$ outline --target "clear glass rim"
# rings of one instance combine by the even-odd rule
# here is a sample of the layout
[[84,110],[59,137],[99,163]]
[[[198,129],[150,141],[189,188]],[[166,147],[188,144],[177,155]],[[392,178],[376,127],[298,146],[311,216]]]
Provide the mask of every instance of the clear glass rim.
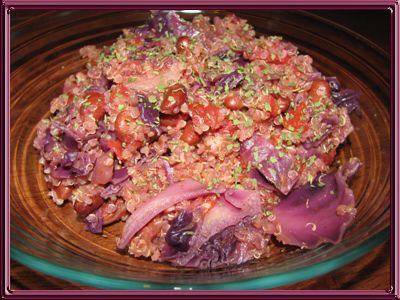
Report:
[[340,255],[327,260],[316,263],[310,266],[294,269],[287,272],[238,281],[220,283],[204,284],[181,284],[159,283],[122,279],[98,275],[80,271],[56,264],[44,259],[33,256],[15,247],[11,246],[11,259],[37,271],[62,279],[102,289],[119,290],[235,290],[266,289],[275,288],[284,285],[291,284],[312,278],[332,271],[361,257],[389,238],[390,234],[390,227],[387,227],[371,237],[358,246],[350,249]]

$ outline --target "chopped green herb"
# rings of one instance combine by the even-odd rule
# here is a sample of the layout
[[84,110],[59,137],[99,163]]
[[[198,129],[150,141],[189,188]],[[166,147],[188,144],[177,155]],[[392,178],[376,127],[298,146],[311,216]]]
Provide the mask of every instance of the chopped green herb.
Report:
[[184,145],[184,147],[183,151],[187,153],[189,152],[189,146],[186,142]]
[[275,156],[271,156],[269,159],[270,162],[274,164],[278,162],[277,158]]
[[128,83],[132,83],[136,81],[138,79],[135,77],[129,77],[128,82]]
[[316,155],[313,155],[309,157],[307,161],[307,167],[311,167],[309,166],[313,165],[317,158]]
[[227,82],[226,81],[224,88],[224,92],[227,93],[229,92],[229,86]]
[[160,92],[164,92],[166,88],[166,85],[164,84],[160,84],[155,88]]
[[238,143],[234,143],[236,144],[228,144],[227,146],[227,150],[230,151],[234,148],[239,148],[240,146],[240,144]]
[[152,103],[156,103],[157,102],[157,98],[153,95],[152,95],[148,97],[149,102]]
[[308,181],[311,186],[313,182],[313,176],[310,174],[308,174],[307,177],[307,181]]
[[247,163],[247,172],[250,172],[252,165],[250,161]]
[[168,101],[172,104],[174,104],[176,101],[174,97],[172,96],[168,96]]
[[277,171],[275,169],[269,168],[268,170],[271,174],[273,177],[277,176]]
[[254,147],[252,152],[252,156],[255,162],[258,162],[260,158],[259,157],[258,147]]
[[266,217],[270,217],[272,214],[272,212],[268,210],[266,211],[262,214]]

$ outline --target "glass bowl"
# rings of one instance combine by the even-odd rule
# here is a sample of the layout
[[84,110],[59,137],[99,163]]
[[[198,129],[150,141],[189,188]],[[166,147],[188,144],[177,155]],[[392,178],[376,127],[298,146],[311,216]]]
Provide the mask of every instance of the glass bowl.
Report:
[[[123,28],[143,24],[149,15],[149,11],[50,11],[39,14],[12,27],[11,38],[10,167],[11,257],[22,264],[50,275],[99,288],[114,289],[266,289],[303,280],[328,272],[360,257],[388,238],[390,221],[390,128],[389,119],[390,95],[388,54],[361,36],[343,27],[305,11],[235,11],[239,16],[248,19],[258,33],[281,36],[298,46],[300,51],[313,56],[315,66],[325,75],[338,77],[343,86],[362,92],[360,112],[351,115],[355,129],[338,154],[338,159],[345,160],[352,156],[359,157],[364,164],[351,186],[355,194],[358,213],[354,223],[347,231],[342,242],[336,245],[327,244],[312,250],[287,249],[268,258],[253,261],[242,265],[210,271],[202,271],[184,268],[176,268],[169,265],[131,257],[117,252],[115,240],[120,232],[123,224],[118,224],[105,228],[105,236],[94,235],[84,230],[83,222],[78,221],[71,205],[67,204],[61,208],[56,206],[48,196],[48,190],[38,161],[39,155],[32,145],[36,133],[35,126],[41,118],[48,115],[50,101],[61,92],[63,83],[66,78],[84,67],[84,62],[79,55],[79,48],[89,44],[102,45],[109,44],[120,35]],[[208,15],[225,15],[227,11],[203,11]],[[194,14],[182,13],[185,18],[191,18]]]

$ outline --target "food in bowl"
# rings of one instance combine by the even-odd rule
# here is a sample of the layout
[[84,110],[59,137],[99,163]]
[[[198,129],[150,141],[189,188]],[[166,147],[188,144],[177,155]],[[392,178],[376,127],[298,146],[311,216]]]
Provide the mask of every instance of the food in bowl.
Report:
[[183,267],[215,268],[239,264],[269,255],[271,248],[290,245],[311,249],[325,243],[338,243],[356,215],[355,200],[348,183],[362,163],[355,157],[340,165],[335,159],[337,149],[353,130],[349,114],[358,107],[358,93],[341,87],[336,77],[326,77],[314,68],[310,56],[300,54],[294,45],[277,36],[257,36],[250,24],[232,14],[212,19],[199,14],[189,23],[172,11],[154,11],[146,25],[123,30],[123,35],[109,47],[86,46],[79,51],[87,60],[86,69],[66,79],[62,94],[52,100],[50,110],[51,116],[40,121],[34,145],[40,152],[40,159],[52,198],[57,205],[70,202],[88,230],[100,235],[104,227],[123,220],[124,227],[116,246],[136,257],[145,257]]

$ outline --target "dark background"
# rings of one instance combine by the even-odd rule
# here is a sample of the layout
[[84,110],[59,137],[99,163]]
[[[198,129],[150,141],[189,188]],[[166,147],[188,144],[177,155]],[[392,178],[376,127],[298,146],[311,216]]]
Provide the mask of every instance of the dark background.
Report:
[[342,25],[364,36],[379,46],[390,54],[390,10],[354,10],[350,11],[334,10],[316,10],[311,12],[325,18]]
[[[319,16],[337,23],[362,35],[379,46],[388,53],[390,53],[390,10],[387,9],[383,10],[310,10],[308,11]],[[33,18],[43,13],[48,12],[47,10],[18,10],[18,9],[12,12],[11,23],[11,27],[12,27],[28,19]]]

